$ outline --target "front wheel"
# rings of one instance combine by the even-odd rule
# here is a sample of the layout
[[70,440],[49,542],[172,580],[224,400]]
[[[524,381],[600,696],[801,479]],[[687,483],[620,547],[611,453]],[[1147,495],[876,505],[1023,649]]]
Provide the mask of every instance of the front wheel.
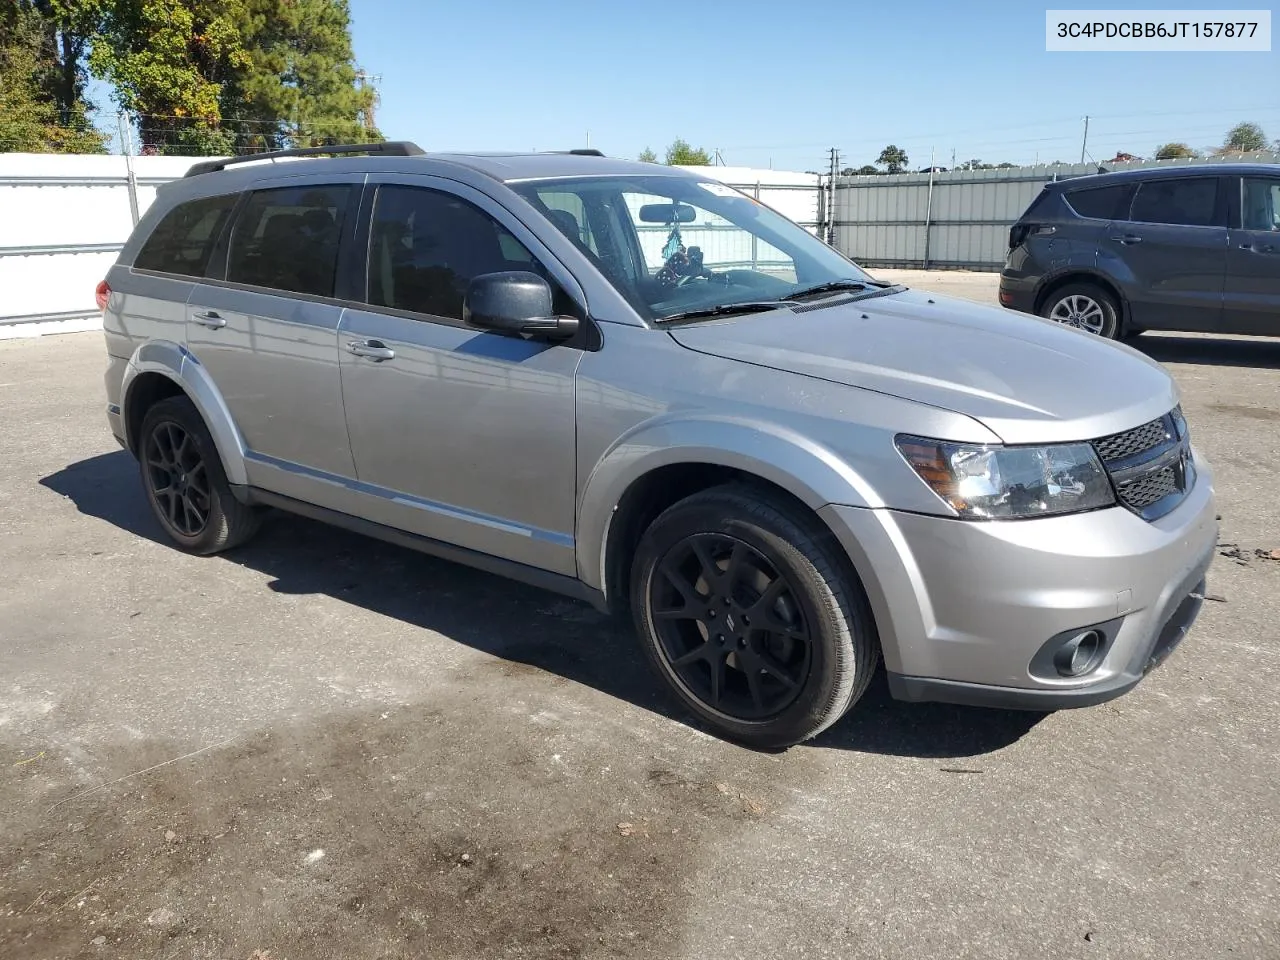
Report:
[[681,702],[714,731],[732,740],[763,748],[787,747],[812,737],[836,721],[865,692],[879,657],[874,627],[861,586],[846,569],[834,540],[817,519],[780,498],[742,486],[724,486],[698,493],[672,506],[657,518],[642,537],[633,568],[631,598],[638,633],[649,661]]
[[1118,333],[1120,316],[1119,307],[1112,295],[1100,287],[1090,283],[1071,283],[1053,292],[1044,302],[1041,311],[1042,317],[1106,338],[1115,339]]

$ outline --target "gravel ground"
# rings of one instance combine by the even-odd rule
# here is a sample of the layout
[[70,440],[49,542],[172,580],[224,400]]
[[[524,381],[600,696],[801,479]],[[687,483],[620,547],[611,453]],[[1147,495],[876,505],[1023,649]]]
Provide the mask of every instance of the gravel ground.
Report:
[[[1044,716],[891,702],[880,677],[860,707],[817,741],[779,754],[753,753],[704,736],[657,694],[627,633],[577,603],[295,518],[275,517],[255,542],[220,558],[194,559],[166,547],[144,504],[134,462],[114,445],[104,420],[100,333],[0,343],[0,920],[0,957],[291,960],[382,958],[1136,957],[1280,957],[1280,717],[1279,562],[1255,555],[1280,546],[1274,466],[1280,417],[1280,342],[1148,336],[1140,342],[1179,378],[1196,441],[1217,469],[1225,547],[1210,576],[1213,594],[1188,642],[1132,694],[1105,706]],[[994,276],[942,274],[936,291],[991,295]]]

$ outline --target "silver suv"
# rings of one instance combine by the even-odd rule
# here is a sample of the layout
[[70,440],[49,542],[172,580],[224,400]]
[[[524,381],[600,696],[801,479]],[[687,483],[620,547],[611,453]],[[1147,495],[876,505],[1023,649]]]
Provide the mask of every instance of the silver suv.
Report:
[[160,525],[182,549],[206,555],[245,542],[265,506],[296,512],[631,613],[647,658],[683,704],[720,735],[760,747],[790,745],[823,731],[861,697],[883,655],[894,697],[1043,710],[1098,703],[1126,692],[1181,639],[1196,616],[1217,533],[1210,473],[1191,447],[1171,377],[1136,351],[1061,326],[878,282],[804,230],[749,197],[696,173],[584,154],[427,155],[410,143],[305,150],[202,164],[162,189],[98,291],[106,316],[108,418],[116,438],[140,460],[142,481]]

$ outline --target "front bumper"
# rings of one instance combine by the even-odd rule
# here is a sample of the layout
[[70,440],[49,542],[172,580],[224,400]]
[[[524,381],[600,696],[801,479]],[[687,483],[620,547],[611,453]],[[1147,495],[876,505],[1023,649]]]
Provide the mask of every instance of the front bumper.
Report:
[[[827,506],[823,514],[846,547],[865,585],[875,616],[894,697],[1045,710],[1096,704],[1125,693],[1182,640],[1199,610],[1205,575],[1214,554],[1217,528],[1210,470],[1200,459],[1197,485],[1175,510],[1151,523],[1120,507],[1076,515],[1023,521],[973,522],[892,511]],[[1044,667],[1041,651],[1053,637],[1100,626],[1107,636],[1105,656],[1083,677],[1062,677]]]

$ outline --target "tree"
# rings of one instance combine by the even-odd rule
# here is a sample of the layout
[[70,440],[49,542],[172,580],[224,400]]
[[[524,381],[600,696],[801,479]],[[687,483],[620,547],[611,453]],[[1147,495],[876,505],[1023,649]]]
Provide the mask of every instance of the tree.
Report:
[[63,108],[56,91],[67,77],[53,53],[51,38],[57,37],[46,14],[32,4],[23,2],[0,9],[0,152],[103,152],[105,137],[94,129],[88,118],[79,79],[73,84],[68,105]]
[[233,137],[219,127],[222,114],[220,99],[225,83],[251,63],[240,28],[249,20],[245,0],[115,0],[105,17],[101,39],[93,44],[89,59],[92,71],[113,83],[119,106],[138,115],[143,150],[184,153],[223,153],[231,150]]
[[1241,122],[1236,125],[1227,133],[1222,152],[1250,152],[1266,150],[1268,145],[1267,139],[1262,129],[1258,124],[1249,122]]
[[116,98],[122,107],[138,114],[143,149],[149,152],[219,153],[354,140],[360,142],[382,139],[372,120],[377,94],[355,67],[351,46],[348,0],[110,0],[102,25],[101,38],[93,43],[89,58],[90,69],[116,86]]
[[1197,152],[1184,142],[1168,142],[1157,147],[1154,154],[1156,160],[1187,159],[1196,158]]
[[881,173],[877,167],[868,164],[861,167],[855,171],[855,175],[877,175]]
[[901,173],[906,167],[909,161],[906,152],[895,145],[890,144],[884,148],[875,163],[886,167],[889,174]]
[[378,95],[355,66],[350,34],[348,0],[245,0],[251,17],[242,42],[249,57],[246,69],[234,73],[224,88],[221,101],[225,115],[244,118],[231,123],[238,147],[249,149],[320,145],[335,142],[369,142],[383,139],[372,121]]
[[704,148],[693,148],[688,142],[678,137],[666,150],[665,161],[666,165],[677,165],[704,166],[711,165],[711,157]]
[[650,147],[645,147],[636,159],[640,162],[653,163],[657,163],[658,159],[656,154]]

